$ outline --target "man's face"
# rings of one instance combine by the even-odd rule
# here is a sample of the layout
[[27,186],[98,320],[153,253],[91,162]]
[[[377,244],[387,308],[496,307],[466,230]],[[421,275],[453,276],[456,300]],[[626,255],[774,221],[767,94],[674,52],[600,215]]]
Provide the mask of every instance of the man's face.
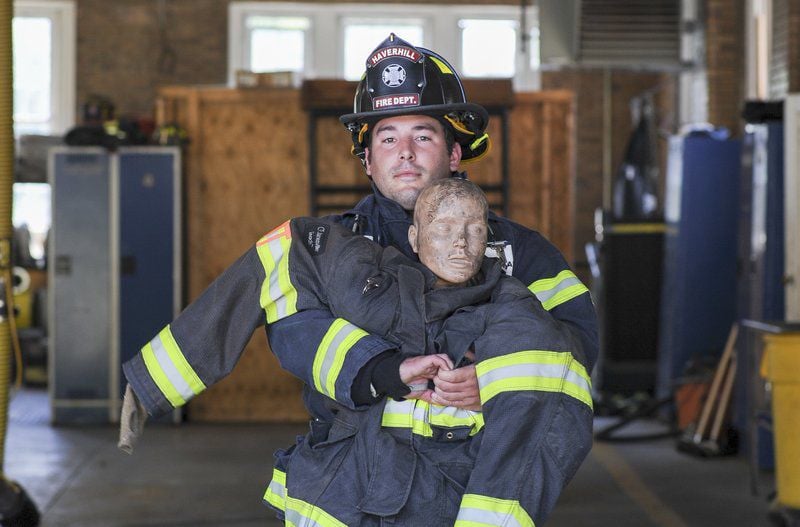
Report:
[[435,194],[421,198],[430,201],[430,207],[416,219],[416,224],[409,227],[409,242],[421,260],[439,279],[437,286],[450,286],[463,284],[473,277],[480,268],[486,247],[487,229],[483,207],[476,199]]
[[432,181],[449,176],[451,172],[457,170],[461,156],[461,149],[458,143],[454,144],[452,152],[448,154],[443,125],[432,117],[421,115],[410,115],[386,118],[378,122],[372,130],[370,147],[366,149],[366,171],[382,194],[398,203],[406,210],[413,210],[417,198],[424,187]]

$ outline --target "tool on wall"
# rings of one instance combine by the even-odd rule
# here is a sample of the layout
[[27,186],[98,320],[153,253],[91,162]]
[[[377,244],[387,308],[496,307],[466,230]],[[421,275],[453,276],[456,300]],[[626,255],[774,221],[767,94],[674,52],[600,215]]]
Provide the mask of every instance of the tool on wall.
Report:
[[13,301],[11,271],[11,241],[13,232],[11,218],[12,192],[14,159],[13,112],[13,68],[12,35],[13,0],[0,0],[0,280],[0,284],[6,293],[3,305],[5,312],[0,318],[0,526],[33,527],[39,524],[39,514],[35,505],[21,486],[5,477],[3,469],[8,414],[11,365],[11,346],[13,333]]
[[738,333],[738,324],[732,325],[723,353],[714,374],[713,380],[696,426],[689,426],[679,440],[678,449],[685,452],[706,457],[710,457],[729,454],[735,452],[736,442],[731,430],[724,430],[726,435],[722,435],[736,374],[736,355],[733,353]]

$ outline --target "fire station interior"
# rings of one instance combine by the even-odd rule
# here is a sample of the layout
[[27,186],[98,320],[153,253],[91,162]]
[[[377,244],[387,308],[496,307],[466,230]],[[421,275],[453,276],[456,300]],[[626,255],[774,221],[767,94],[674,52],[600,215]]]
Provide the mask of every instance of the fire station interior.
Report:
[[20,526],[272,526],[281,524],[261,499],[272,474],[273,451],[291,445],[309,426],[299,380],[280,369],[262,329],[257,331],[231,374],[170,414],[148,421],[132,455],[118,450],[120,411],[126,383],[121,367],[262,235],[291,217],[342,213],[371,189],[338,116],[349,112],[367,54],[390,33],[446,56],[462,77],[467,98],[489,110],[492,150],[483,160],[462,167],[485,191],[493,211],[541,233],[559,249],[591,294],[598,316],[600,355],[592,374],[594,446],[545,522],[548,526],[729,527],[800,525],[800,422],[794,407],[800,398],[800,4],[791,0],[560,0],[406,2],[241,2],[230,0],[2,0],[0,24],[13,53],[3,53],[0,111],[14,132],[1,134],[4,188],[11,187],[11,224],[2,230],[3,295],[0,351],[0,524]]

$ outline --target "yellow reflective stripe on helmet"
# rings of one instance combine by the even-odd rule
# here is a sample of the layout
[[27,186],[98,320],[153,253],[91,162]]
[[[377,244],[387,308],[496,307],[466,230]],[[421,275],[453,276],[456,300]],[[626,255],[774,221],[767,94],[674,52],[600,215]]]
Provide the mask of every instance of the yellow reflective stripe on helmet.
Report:
[[483,135],[478,138],[470,144],[470,150],[474,150],[479,147],[482,143],[488,139],[488,133],[484,133]]
[[518,352],[481,361],[476,366],[481,400],[484,405],[493,397],[499,393],[515,391],[540,391],[564,393],[592,407],[591,381],[584,367],[567,352],[533,350]]
[[368,333],[343,319],[337,318],[331,325],[319,345],[315,357],[313,365],[313,378],[316,389],[321,393],[335,399],[335,384],[343,365],[347,353],[361,338],[365,337]]
[[267,322],[271,323],[296,313],[297,291],[291,283],[289,272],[289,252],[291,244],[291,231],[290,222],[287,221],[261,238],[256,245],[258,255],[265,271],[265,279],[262,285],[260,297],[260,305],[265,310]]
[[482,413],[462,409],[431,404],[421,400],[409,400],[397,401],[390,399],[385,405],[382,418],[382,427],[411,429],[412,433],[426,437],[433,437],[433,431],[432,426],[443,428],[450,428],[471,427],[470,435],[475,435],[483,428],[484,424]]
[[189,364],[175,340],[168,325],[161,332],[142,348],[142,355],[147,371],[161,392],[174,407],[181,406],[197,394],[203,391],[206,387]]
[[439,68],[440,71],[445,74],[453,74],[453,71],[443,62],[435,57],[431,55],[427,55],[426,59],[427,58],[434,62]]
[[272,479],[263,497],[263,499],[274,507],[284,512],[286,508],[286,473],[274,467]]
[[454,527],[502,526],[507,527],[535,527],[534,522],[518,501],[496,498],[474,494],[464,494],[461,503],[458,515]]
[[337,519],[317,506],[312,505],[304,501],[286,495],[286,507],[284,512],[286,524],[296,527],[349,527]]
[[574,298],[588,291],[571,270],[564,270],[555,277],[536,281],[529,285],[528,289],[535,294],[546,310],[550,310],[557,306]]

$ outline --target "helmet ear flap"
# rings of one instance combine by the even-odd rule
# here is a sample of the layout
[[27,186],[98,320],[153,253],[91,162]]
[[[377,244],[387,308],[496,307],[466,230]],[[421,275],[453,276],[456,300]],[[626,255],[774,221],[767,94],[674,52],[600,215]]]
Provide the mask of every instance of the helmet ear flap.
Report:
[[353,145],[351,147],[351,154],[359,158],[360,162],[365,166],[366,147],[365,143],[369,137],[368,133],[369,127],[368,123],[363,123],[359,128],[358,123],[353,122],[348,125],[348,129],[351,133],[351,137]]

